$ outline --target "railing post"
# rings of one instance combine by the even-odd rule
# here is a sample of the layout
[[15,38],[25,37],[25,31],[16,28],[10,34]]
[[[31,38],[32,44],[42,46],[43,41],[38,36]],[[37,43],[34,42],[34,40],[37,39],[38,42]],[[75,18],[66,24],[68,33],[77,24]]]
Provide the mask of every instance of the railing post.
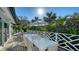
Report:
[[55,33],[55,40],[58,44],[58,39],[57,41],[58,37],[58,35],[57,37],[58,33]]

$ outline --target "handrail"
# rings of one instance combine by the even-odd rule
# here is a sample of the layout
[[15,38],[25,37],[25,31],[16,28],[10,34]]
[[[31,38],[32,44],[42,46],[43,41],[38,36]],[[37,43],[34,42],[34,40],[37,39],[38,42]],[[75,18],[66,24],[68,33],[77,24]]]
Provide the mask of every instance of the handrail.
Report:
[[[46,32],[46,31],[33,31],[33,30],[32,31],[26,31],[30,33],[35,33],[41,35],[41,36],[45,36],[48,37],[49,39],[54,40],[55,42],[58,42],[59,46],[61,46],[61,47],[66,49],[70,51],[79,51],[79,48],[78,47],[76,47],[76,44],[72,44],[71,42],[74,42],[79,40],[79,35],[74,35],[74,34],[65,34],[65,33],[54,33],[54,32]],[[71,37],[77,37],[78,36],[78,38],[76,39],[74,38],[74,40]],[[60,44],[65,44],[66,46],[61,46]],[[59,43],[59,42],[64,40],[65,42]],[[78,46],[79,43],[77,45]],[[68,48],[65,47],[68,47]],[[60,37],[62,37],[60,38]],[[63,36],[62,36],[63,35]],[[62,39],[61,39],[62,38]],[[69,49],[68,49],[69,48]]]

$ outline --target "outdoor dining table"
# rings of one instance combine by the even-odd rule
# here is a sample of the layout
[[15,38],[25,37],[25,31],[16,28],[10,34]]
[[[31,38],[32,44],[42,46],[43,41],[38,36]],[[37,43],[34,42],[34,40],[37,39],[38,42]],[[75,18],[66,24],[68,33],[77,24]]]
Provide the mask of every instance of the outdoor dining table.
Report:
[[48,39],[49,38],[41,37],[40,35],[36,34],[24,34],[23,37],[24,40],[26,45],[27,45],[28,50],[32,51],[33,47],[34,44],[39,50],[40,51],[45,51],[46,49],[50,51],[56,51],[58,46],[58,43]]

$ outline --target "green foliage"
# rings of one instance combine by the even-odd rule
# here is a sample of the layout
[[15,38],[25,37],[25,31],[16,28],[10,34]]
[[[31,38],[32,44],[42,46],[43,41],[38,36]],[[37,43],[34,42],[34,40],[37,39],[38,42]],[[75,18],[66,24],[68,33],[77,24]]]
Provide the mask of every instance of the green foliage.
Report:
[[72,20],[79,20],[79,13],[75,12],[72,16]]
[[49,22],[47,23],[51,23],[51,21],[56,19],[56,13],[48,12],[46,13],[46,17],[43,17],[44,21]]
[[40,20],[38,17],[34,17],[35,18],[30,21],[34,22]]
[[72,25],[68,27],[68,30],[70,34],[77,34],[77,28],[73,25]]
[[74,34],[79,34],[77,26],[75,24],[74,25],[72,21],[70,22],[71,21],[66,21],[68,22],[64,25],[63,25],[65,21],[64,19],[61,19],[57,20],[53,20],[49,25],[45,26],[30,26],[30,30],[35,30],[42,31],[55,32],[63,33]]
[[18,17],[19,16],[16,16],[16,20],[15,20],[17,24],[19,24],[19,20],[20,21]]
[[23,29],[25,33],[29,28],[29,26],[27,25],[23,25],[22,27],[22,31]]
[[31,25],[30,30],[36,30],[43,31],[47,31],[47,26],[32,26]]
[[74,24],[71,22],[70,22],[66,24],[66,26],[68,33],[73,34],[78,34],[77,29],[78,29],[75,24]]
[[[47,12],[46,17],[43,17],[43,20],[49,23],[49,25],[46,25],[46,26],[28,26],[28,25],[17,25],[15,26],[16,30],[24,30],[24,31],[27,31],[27,30],[49,31],[50,32],[68,33],[68,34],[79,34],[79,27],[76,26],[76,23],[73,23],[73,21],[72,20],[74,20],[74,22],[75,22],[75,20],[79,20],[79,13],[75,13],[71,15],[68,15],[64,17],[60,17],[58,18],[56,17],[56,14],[51,12]],[[33,19],[32,22],[38,21],[37,20],[40,20],[38,17],[36,17]],[[78,26],[79,26],[79,23]],[[56,18],[57,18],[57,19]]]
[[15,29],[17,30],[21,30],[21,26],[19,25],[15,25]]

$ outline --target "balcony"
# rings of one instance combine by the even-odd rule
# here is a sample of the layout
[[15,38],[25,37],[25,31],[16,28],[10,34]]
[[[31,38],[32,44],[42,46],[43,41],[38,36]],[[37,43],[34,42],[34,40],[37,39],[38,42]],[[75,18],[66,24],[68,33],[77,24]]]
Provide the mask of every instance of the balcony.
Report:
[[[8,50],[8,51],[39,51],[39,49],[38,46],[40,46],[40,45],[38,45],[39,42],[41,42],[41,44],[42,44],[42,41],[44,42],[44,39],[42,39],[38,37],[46,38],[52,42],[54,42],[57,43],[58,45],[56,45],[54,46],[52,45],[52,47],[54,50],[49,50],[46,48],[46,49],[44,49],[43,51],[79,51],[79,35],[63,34],[63,33],[44,32],[44,31],[28,31],[24,33],[21,32],[20,33],[17,33],[13,36],[13,39],[8,40],[4,45],[4,46],[6,48],[6,50]],[[29,39],[27,35],[26,40],[28,39],[31,40],[32,37],[33,41],[34,41],[34,37],[38,41],[38,43],[34,43],[34,42],[30,41],[30,44],[29,45],[31,47],[31,50],[28,50],[28,44],[27,44],[27,41],[25,41],[25,39],[23,37],[25,34],[28,35],[28,34],[31,34],[32,35],[32,34],[35,34],[36,36],[29,36]],[[49,46],[46,46],[48,43],[45,42],[45,44],[42,45],[42,47],[44,48],[44,46],[49,47]],[[39,40],[42,40],[42,41]],[[33,44],[31,45],[31,44]],[[38,44],[36,45],[36,44]],[[38,35],[38,36],[37,36]],[[29,41],[28,41],[29,42]],[[37,48],[36,48],[37,47]],[[55,48],[55,49],[54,48]]]

